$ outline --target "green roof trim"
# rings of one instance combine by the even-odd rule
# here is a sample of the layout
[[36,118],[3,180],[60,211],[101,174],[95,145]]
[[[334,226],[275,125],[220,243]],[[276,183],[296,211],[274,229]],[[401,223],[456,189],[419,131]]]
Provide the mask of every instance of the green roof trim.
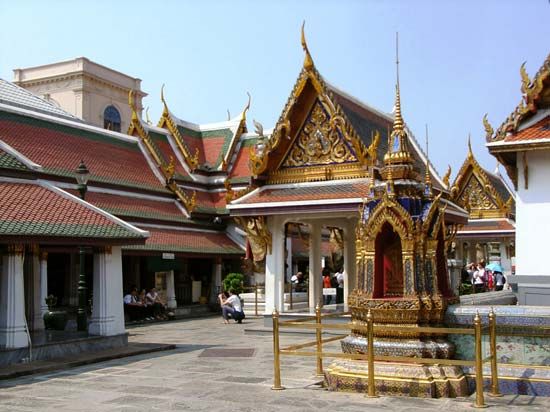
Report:
[[55,223],[32,221],[21,222],[19,221],[0,221],[0,236],[43,236],[47,238],[52,237],[72,237],[89,238],[112,239],[126,238],[139,239],[144,237],[139,234],[114,223],[111,225],[87,225],[77,224]]
[[244,251],[237,247],[220,247],[216,248],[192,247],[184,245],[166,244],[160,244],[150,245],[144,244],[146,245],[131,245],[123,246],[124,250],[156,251],[163,252],[188,253],[207,254],[221,254],[230,255],[238,254],[243,255]]
[[26,167],[26,166],[13,156],[12,155],[5,152],[0,149],[0,168],[8,169],[23,170],[27,171],[31,169]]

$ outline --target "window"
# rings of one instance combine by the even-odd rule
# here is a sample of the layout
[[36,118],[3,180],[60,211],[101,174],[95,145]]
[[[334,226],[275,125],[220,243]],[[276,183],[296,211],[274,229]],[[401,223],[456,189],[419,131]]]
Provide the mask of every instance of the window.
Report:
[[119,111],[113,106],[111,105],[106,107],[104,111],[104,128],[110,130],[118,132],[122,131],[121,130],[121,117]]

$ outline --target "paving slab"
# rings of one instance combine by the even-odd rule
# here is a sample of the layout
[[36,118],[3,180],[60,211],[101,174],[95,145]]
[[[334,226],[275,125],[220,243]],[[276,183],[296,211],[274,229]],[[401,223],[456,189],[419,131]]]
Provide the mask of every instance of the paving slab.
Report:
[[[397,397],[366,398],[363,394],[330,392],[320,385],[320,379],[315,374],[315,358],[283,357],[281,376],[285,391],[272,391],[273,370],[272,339],[271,335],[246,335],[244,329],[262,325],[263,318],[247,318],[243,324],[224,325],[220,318],[206,318],[147,325],[131,328],[129,339],[131,345],[161,344],[170,343],[175,349],[153,353],[140,353],[135,355],[77,367],[0,381],[0,411],[102,412],[107,411],[225,411],[229,410],[272,412],[293,411],[348,411],[352,412],[387,411],[409,411],[444,410],[448,412],[472,410],[473,397],[453,399],[421,399]],[[523,396],[506,396],[501,398],[485,398],[492,411],[550,411],[550,398]],[[281,338],[281,346],[295,344],[311,339],[300,335],[286,335]],[[328,349],[338,350],[338,342],[326,345]]]

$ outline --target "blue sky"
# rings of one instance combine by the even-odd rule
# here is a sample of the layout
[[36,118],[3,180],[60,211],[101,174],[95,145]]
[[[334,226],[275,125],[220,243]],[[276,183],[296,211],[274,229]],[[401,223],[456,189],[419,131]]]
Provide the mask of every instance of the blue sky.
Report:
[[202,123],[225,120],[228,108],[233,116],[246,104],[246,90],[253,94],[248,126],[254,118],[268,128],[273,126],[280,114],[301,68],[303,57],[300,41],[300,25],[305,18],[308,44],[318,70],[331,83],[380,110],[391,112],[394,100],[395,68],[395,31],[400,33],[400,77],[403,113],[406,121],[423,145],[425,124],[430,128],[430,158],[441,174],[452,164],[454,177],[466,154],[468,133],[472,133],[472,145],[479,161],[491,171],[497,163],[484,147],[483,114],[487,112],[494,127],[498,127],[520,101],[520,66],[525,60],[529,75],[534,75],[550,51],[550,4],[549,0],[429,1],[237,1],[67,1],[0,1],[0,41],[0,77],[12,80],[12,69],[43,64],[85,56],[96,62],[142,79],[142,87],[149,95],[143,104],[150,107],[151,118],[156,122],[161,112],[160,87],[166,83],[165,95],[171,110],[185,120]]

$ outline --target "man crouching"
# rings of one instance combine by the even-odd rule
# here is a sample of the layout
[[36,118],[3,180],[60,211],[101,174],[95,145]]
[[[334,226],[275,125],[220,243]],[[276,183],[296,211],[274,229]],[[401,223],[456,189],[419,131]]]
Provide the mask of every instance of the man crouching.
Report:
[[241,301],[237,293],[236,294],[234,289],[229,289],[229,297],[225,297],[224,293],[220,293],[218,296],[219,301],[222,308],[222,315],[225,324],[229,324],[229,317],[233,318],[237,323],[242,323],[242,321],[245,317],[244,311],[242,307]]

